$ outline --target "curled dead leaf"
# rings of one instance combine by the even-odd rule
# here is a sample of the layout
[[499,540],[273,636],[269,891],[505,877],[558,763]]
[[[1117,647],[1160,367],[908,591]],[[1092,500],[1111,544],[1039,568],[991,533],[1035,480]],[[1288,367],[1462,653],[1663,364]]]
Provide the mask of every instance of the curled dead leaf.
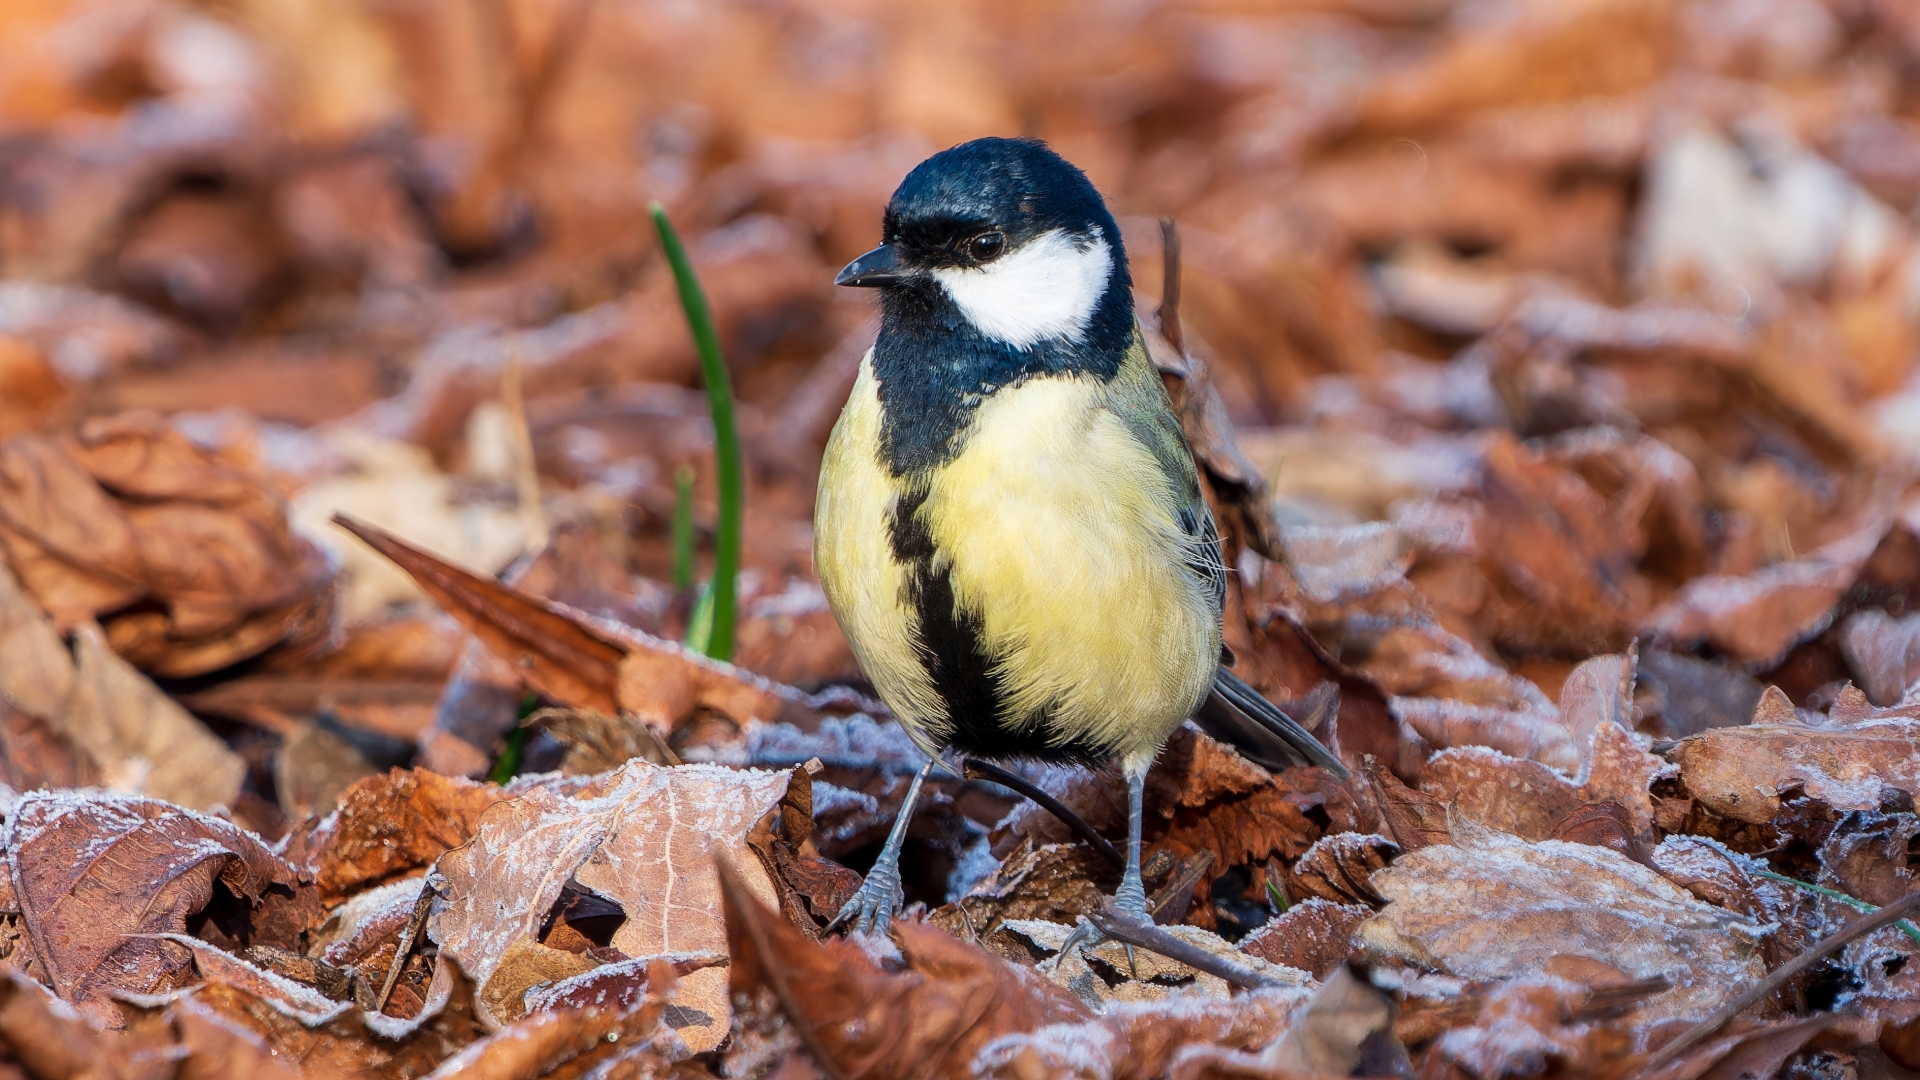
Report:
[[154,993],[177,988],[190,979],[191,952],[170,941],[132,935],[183,934],[187,918],[210,902],[216,879],[236,896],[257,900],[272,885],[292,885],[295,871],[251,834],[229,823],[150,799],[102,794],[35,793],[22,798],[8,824],[6,846],[17,902],[26,921],[39,971],[61,997],[111,1022],[121,1018],[109,998],[115,992]]

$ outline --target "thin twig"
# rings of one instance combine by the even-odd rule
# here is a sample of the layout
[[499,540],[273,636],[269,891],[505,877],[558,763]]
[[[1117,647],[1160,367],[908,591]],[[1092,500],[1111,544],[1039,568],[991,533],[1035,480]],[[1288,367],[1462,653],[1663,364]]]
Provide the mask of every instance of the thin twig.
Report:
[[1151,951],[1245,989],[1294,985],[1269,976],[1188,942],[1155,925],[1141,922],[1128,915],[1109,908],[1087,916],[1090,923],[1110,938]]
[[1180,314],[1181,288],[1181,243],[1175,220],[1170,217],[1159,220],[1163,244],[1163,277],[1162,298],[1156,314],[1160,333],[1179,355],[1185,356],[1186,352]]
[[1011,789],[1031,800],[1066,825],[1114,867],[1124,869],[1126,860],[1109,841],[1093,829],[1091,825],[1054,797],[1013,772],[990,762],[968,758],[963,769],[969,778],[984,779]]
[[507,417],[509,432],[513,447],[515,489],[524,537],[525,552],[537,554],[547,546],[549,533],[542,503],[534,449],[524,401],[521,351],[517,345],[510,344],[500,379],[500,400]]
[[1817,961],[1858,939],[1892,924],[1920,909],[1920,893],[1915,893],[1849,925],[1778,968],[1767,977],[1740,994],[1721,1009],[1654,1054],[1642,1069],[1641,1076],[1650,1076],[1692,1047],[1710,1037],[1731,1020],[1813,966]]
[[370,1012],[380,1013],[384,1008],[424,926],[436,893],[431,883],[431,872],[423,881],[423,886],[412,913],[398,940],[395,955],[382,987]]

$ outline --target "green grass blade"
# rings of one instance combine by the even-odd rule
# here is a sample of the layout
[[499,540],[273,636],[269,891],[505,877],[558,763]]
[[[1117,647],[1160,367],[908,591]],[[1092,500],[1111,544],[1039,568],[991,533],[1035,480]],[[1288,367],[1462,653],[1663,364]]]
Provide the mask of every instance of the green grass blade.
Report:
[[710,585],[712,621],[704,652],[715,659],[726,660],[731,654],[736,613],[736,580],[739,568],[742,532],[743,476],[742,460],[729,376],[723,361],[709,305],[679,237],[662,206],[656,202],[649,207],[664,251],[672,271],[698,354],[710,405],[715,439],[719,504],[713,577]]
[[692,468],[682,465],[676,471],[676,499],[671,528],[673,551],[672,584],[677,591],[685,592],[693,587],[695,560],[695,531],[693,517],[693,488],[695,476]]
[[[1756,876],[1794,886],[1848,906],[1861,913],[1870,913],[1880,910],[1877,906],[1840,891],[1772,872],[1755,870],[1751,872]],[[1901,920],[1894,925],[1914,942],[1920,943],[1920,932],[1911,921]]]

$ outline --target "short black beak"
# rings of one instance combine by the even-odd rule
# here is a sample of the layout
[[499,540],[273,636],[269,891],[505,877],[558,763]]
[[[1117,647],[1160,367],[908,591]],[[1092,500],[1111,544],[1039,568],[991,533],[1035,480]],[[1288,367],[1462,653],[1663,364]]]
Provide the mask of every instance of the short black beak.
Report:
[[898,283],[907,277],[896,260],[894,249],[889,245],[882,245],[860,256],[846,266],[835,279],[835,285],[854,287],[885,287]]

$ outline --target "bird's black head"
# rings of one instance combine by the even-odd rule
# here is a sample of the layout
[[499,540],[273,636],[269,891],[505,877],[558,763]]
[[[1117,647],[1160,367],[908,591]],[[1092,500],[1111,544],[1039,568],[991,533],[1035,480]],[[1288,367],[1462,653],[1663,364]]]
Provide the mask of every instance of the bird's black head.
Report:
[[982,138],[933,155],[911,171],[892,196],[883,220],[884,244],[851,263],[837,278],[838,284],[882,288],[889,323],[957,313],[984,339],[1028,351],[1047,342],[1084,343],[1090,333],[1106,338],[1118,327],[1122,349],[1132,329],[1131,283],[1120,233],[1099,192],[1081,171],[1036,139]]

